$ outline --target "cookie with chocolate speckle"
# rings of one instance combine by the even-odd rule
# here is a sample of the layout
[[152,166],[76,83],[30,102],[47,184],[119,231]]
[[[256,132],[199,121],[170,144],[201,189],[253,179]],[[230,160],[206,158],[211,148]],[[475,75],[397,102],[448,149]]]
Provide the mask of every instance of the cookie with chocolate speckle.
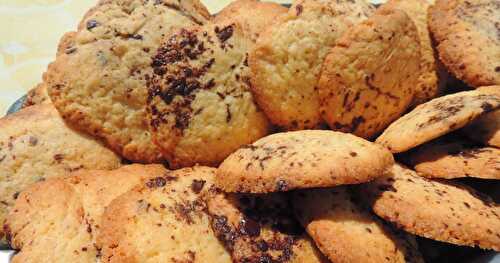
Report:
[[475,141],[491,146],[495,147],[500,148],[500,110],[495,110],[495,111],[482,115],[470,124],[463,128],[462,131],[466,136]]
[[410,112],[394,122],[377,138],[376,142],[388,148],[394,153],[403,152],[450,132],[461,128],[470,123],[481,115],[495,110],[500,107],[500,86],[489,86],[479,88],[475,90],[461,92],[437,98],[418,106]]
[[96,244],[96,238],[102,227],[101,220],[105,208],[112,200],[131,189],[144,180],[154,177],[161,176],[167,172],[161,165],[136,165],[122,166],[114,171],[92,170],[82,170],[74,173],[67,177],[50,179],[31,186],[21,193],[6,221],[4,226],[10,243],[19,253],[15,254],[11,262],[45,262],[49,263],[60,262],[95,262],[99,254],[99,249]]
[[437,0],[435,4],[429,9],[429,28],[436,42],[440,59],[448,70],[452,73],[459,79],[474,87],[490,85],[500,85],[500,34],[498,33],[500,20],[500,2],[496,0],[477,0],[473,1],[465,0]]
[[428,10],[431,5],[431,1],[425,0],[390,0],[380,7],[383,8],[392,8],[399,9],[407,13],[415,24],[418,32],[420,47],[420,74],[412,105],[417,105],[425,102],[442,94],[445,88],[446,83],[442,68],[438,63],[428,27]]
[[446,181],[435,181],[421,177],[415,172],[400,165],[395,165],[390,173],[370,183],[362,185],[361,196],[367,199],[376,214],[384,219],[409,232],[417,235],[436,240],[464,246],[475,246],[485,249],[500,251],[500,206],[488,197],[481,195],[472,189],[457,183]]
[[119,0],[113,1],[105,0],[100,2],[87,13],[79,25],[77,32],[72,32],[66,35],[61,42],[56,61],[50,65],[44,77],[51,99],[65,120],[77,128],[102,139],[108,146],[129,160],[145,163],[162,161],[160,150],[152,143],[146,115],[147,77],[152,72],[151,59],[165,37],[181,28],[206,23],[210,18],[209,13],[198,0],[161,0],[153,1],[131,0]]
[[220,188],[228,192],[258,193],[279,192],[303,188],[326,187],[348,184],[357,184],[369,181],[382,175],[394,162],[392,154],[385,148],[356,136],[333,131],[311,130],[290,132],[274,134],[259,140],[253,144],[245,146],[232,154],[221,164],[217,172],[216,184]]
[[102,227],[96,242],[101,249],[101,262],[186,262],[199,263],[210,262],[231,263],[231,258],[217,238],[211,228],[206,205],[203,199],[211,188],[216,169],[196,166],[170,172],[151,179],[136,188],[116,199],[107,207],[103,217]]
[[197,164],[215,166],[230,154],[241,146],[255,141],[268,134],[268,122],[264,114],[256,107],[249,86],[249,70],[247,62],[247,52],[252,44],[251,40],[245,36],[239,23],[223,23],[182,29],[170,37],[159,49],[153,61],[154,74],[148,83],[149,91],[149,119],[154,142],[161,148],[163,154],[172,167],[185,167]]
[[262,32],[273,24],[277,17],[286,13],[288,9],[277,3],[266,2],[262,2],[259,0],[237,0],[232,2],[223,9],[215,16],[214,21],[215,23],[234,22],[240,24],[246,37],[250,38],[252,42],[256,42]]
[[433,178],[442,178],[449,179],[465,177],[471,177],[487,179],[500,179],[500,149],[488,147],[477,146],[470,142],[453,137],[442,137],[418,147],[406,153],[403,159],[418,172],[423,176]]
[[33,105],[46,104],[50,104],[52,103],[48,94],[46,84],[44,83],[40,83],[34,88],[30,90],[27,94],[26,99],[23,104],[23,108],[28,107]]
[[308,263],[329,262],[317,249],[300,224],[294,217],[290,199],[281,193],[276,193],[265,195],[247,195],[216,193],[211,194],[207,201],[208,211],[210,215],[212,228],[221,242],[231,254],[233,262],[248,262],[252,263],[269,262],[283,263],[287,262]]
[[118,168],[122,164],[119,156],[95,140],[68,127],[51,104],[28,106],[18,112],[0,119],[0,222],[2,222],[17,198],[20,192],[33,183],[50,178],[64,176],[73,171],[84,169],[101,169],[106,170]]
[[418,32],[414,24],[407,14],[402,11],[385,6],[365,21],[355,26],[341,37],[325,59],[318,86],[322,117],[333,130],[352,133],[363,138],[370,138],[382,131],[393,121],[403,114],[413,100],[419,76],[420,60],[420,48]]
[[352,26],[367,18],[373,12],[373,8],[366,0],[341,0],[337,1],[315,0],[300,0],[294,2],[288,13],[282,16],[261,35],[257,42],[255,49],[251,52],[249,61],[252,72],[252,89],[257,101],[272,123],[287,130],[296,130],[318,127],[322,122],[319,110],[319,100],[317,92],[317,84],[323,60],[339,37]]
[[353,198],[347,187],[340,186],[330,189],[318,189],[297,191],[293,196],[293,206],[297,216],[319,248],[333,262],[339,263],[358,262],[415,262],[424,263],[418,249],[415,239],[411,236],[393,229],[386,225],[368,210],[360,205]]

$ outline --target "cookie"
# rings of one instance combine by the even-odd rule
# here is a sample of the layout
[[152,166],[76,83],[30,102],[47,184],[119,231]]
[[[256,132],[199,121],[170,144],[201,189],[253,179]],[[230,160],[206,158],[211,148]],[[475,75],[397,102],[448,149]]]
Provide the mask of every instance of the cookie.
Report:
[[475,87],[491,85],[500,85],[500,36],[498,33],[498,26],[500,14],[500,3],[495,0],[479,0],[475,1],[459,0],[437,0],[435,4],[429,9],[429,28],[436,42],[440,59],[448,70],[458,78],[464,81],[471,86]]
[[101,262],[213,262],[228,263],[232,260],[211,229],[203,197],[211,187],[215,170],[211,168],[201,167],[195,167],[170,172],[164,176],[153,178],[141,186],[123,195],[112,202],[105,211],[101,230],[97,239],[98,245],[101,249]]
[[500,148],[500,110],[495,110],[495,111],[482,115],[470,124],[463,128],[462,131],[465,135],[471,139],[484,144],[495,147]]
[[417,105],[425,102],[442,94],[445,88],[445,83],[444,78],[440,78],[440,69],[438,63],[436,60],[437,55],[433,47],[431,37],[428,28],[428,10],[431,5],[431,2],[426,0],[416,0],[412,1],[400,0],[390,0],[380,7],[382,8],[399,9],[407,13],[415,24],[418,32],[420,47],[420,74],[412,105]]
[[295,262],[300,263],[329,262],[316,248],[299,223],[294,217],[290,202],[286,196],[280,193],[265,195],[243,195],[218,193],[209,197],[207,203],[213,229],[219,239],[231,254],[233,262]]
[[48,96],[46,84],[44,83],[40,83],[34,88],[27,92],[26,100],[25,100],[22,107],[24,108],[27,107],[34,105],[45,104],[51,104],[51,101],[49,96]]
[[252,72],[252,89],[257,101],[272,123],[286,130],[297,130],[318,127],[322,122],[319,110],[319,100],[316,88],[323,60],[339,37],[353,25],[359,23],[370,15],[373,11],[373,7],[364,0],[343,0],[335,1],[313,0],[300,0],[294,2],[287,14],[282,16],[272,25],[262,33],[249,57],[249,62]]
[[220,188],[228,192],[261,193],[285,191],[303,188],[326,187],[348,184],[357,184],[369,181],[382,175],[386,169],[391,167],[394,161],[389,151],[373,143],[352,135],[338,132],[317,130],[300,131],[281,133],[268,136],[250,145],[245,146],[229,156],[220,166],[217,172],[216,184]]
[[228,24],[213,24],[181,30],[169,38],[161,47],[153,60],[154,74],[148,84],[149,90],[149,118],[154,141],[161,149],[163,154],[171,166],[175,168],[191,166],[197,164],[216,166],[231,153],[241,146],[255,141],[268,134],[268,122],[265,116],[256,106],[249,88],[249,70],[247,62],[247,52],[252,43],[244,34],[238,23]]
[[387,7],[378,10],[375,14],[363,22],[355,26],[341,37],[325,59],[318,85],[322,116],[333,130],[352,133],[363,138],[371,138],[383,130],[393,121],[403,114],[413,100],[419,76],[420,50],[418,31],[411,19],[402,11]]
[[66,125],[59,115],[56,109],[49,104],[28,107],[16,113],[0,119],[0,222],[2,222],[17,198],[20,192],[33,183],[53,177],[63,176],[73,171],[81,169],[101,169],[106,170],[118,168],[121,164],[121,159],[115,153],[103,146],[92,138],[73,130]]
[[239,23],[242,27],[245,36],[251,39],[255,43],[263,31],[271,25],[273,24],[277,17],[286,13],[287,13],[288,9],[277,3],[266,2],[262,2],[258,0],[237,0],[232,2],[223,9],[215,16],[214,21],[216,23],[225,23],[230,22]]
[[479,194],[472,189],[457,183],[430,180],[419,176],[415,172],[400,165],[395,165],[391,173],[368,184],[364,185],[361,193],[372,205],[374,212],[382,218],[411,233],[431,239],[463,246],[475,246],[486,249],[500,250],[500,206],[487,197]]
[[101,1],[87,13],[76,32],[68,33],[61,41],[56,61],[50,65],[44,78],[47,84],[50,97],[64,119],[79,129],[100,138],[111,148],[129,160],[144,163],[162,161],[160,150],[151,142],[151,136],[146,119],[147,82],[146,77],[152,73],[151,58],[165,37],[180,28],[205,23],[209,17],[208,11],[196,0],[179,1],[169,0],[150,1],[128,0],[118,0],[116,1]]
[[105,208],[113,199],[126,192],[144,180],[165,174],[166,170],[160,165],[129,165],[113,171],[93,170],[81,170],[67,177],[50,179],[33,185],[21,193],[6,221],[4,226],[12,247],[19,251],[13,258],[11,262],[95,262],[99,252],[95,239],[101,228],[101,218]]
[[369,211],[356,203],[346,187],[337,187],[330,189],[320,189],[301,191],[294,193],[293,204],[297,216],[318,247],[331,261],[340,263],[345,262],[423,262],[414,238],[403,233],[397,232],[385,225]]
[[487,179],[500,179],[500,149],[489,147],[482,147],[474,145],[469,142],[452,138],[440,138],[413,149],[405,154],[405,158],[410,166],[412,167],[423,176],[433,178],[440,178],[449,179],[467,177],[471,177]]
[[394,122],[377,138],[376,142],[388,148],[391,152],[396,153],[403,152],[450,132],[461,128],[483,114],[490,112],[500,107],[500,86],[489,86],[470,91],[466,91],[440,97],[418,106],[410,112],[405,115]]

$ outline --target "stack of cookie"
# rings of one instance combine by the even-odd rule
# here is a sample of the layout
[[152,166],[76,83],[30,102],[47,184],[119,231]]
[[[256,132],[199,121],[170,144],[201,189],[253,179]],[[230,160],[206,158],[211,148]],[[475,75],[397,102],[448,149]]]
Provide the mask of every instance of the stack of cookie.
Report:
[[[43,82],[30,92],[22,110],[0,120],[0,167],[4,173],[0,181],[0,220],[4,222],[1,234],[12,248],[18,250],[12,262],[410,262],[439,261],[435,254],[418,246],[428,240],[483,249],[500,251],[500,205],[493,199],[496,193],[472,188],[465,176],[494,189],[500,179],[500,39],[497,34],[500,17],[498,2],[490,0],[467,1],[461,0],[391,0],[377,8],[364,0],[296,0],[290,8],[254,0],[237,0],[213,17],[198,0],[102,0],[85,15],[77,30],[63,36],[55,59],[44,75]],[[449,80],[464,82],[460,91],[445,84]]]

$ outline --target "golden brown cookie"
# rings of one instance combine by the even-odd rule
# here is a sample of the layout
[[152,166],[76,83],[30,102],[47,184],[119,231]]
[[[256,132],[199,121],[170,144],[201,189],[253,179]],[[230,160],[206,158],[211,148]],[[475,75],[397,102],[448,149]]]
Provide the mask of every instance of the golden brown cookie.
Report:
[[241,146],[255,141],[268,134],[268,122],[264,114],[257,109],[249,88],[249,70],[247,62],[247,52],[252,43],[244,34],[239,24],[230,23],[228,24],[213,24],[181,30],[169,38],[153,59],[154,74],[149,83],[149,117],[154,141],[161,149],[163,154],[172,167],[187,167],[196,164],[216,166],[230,154]]
[[379,219],[366,209],[356,203],[346,187],[341,186],[329,189],[304,190],[294,193],[293,206],[300,221],[321,251],[333,262],[339,263],[356,262],[424,262],[418,250],[415,239],[409,235],[396,231],[382,223]]
[[233,262],[291,262],[304,263],[329,262],[325,257],[319,252],[294,216],[290,201],[286,196],[280,193],[265,195],[244,195],[219,193],[210,196],[207,202],[208,208],[211,218],[212,227],[219,239],[231,254]]
[[500,13],[500,3],[496,0],[477,0],[473,1],[463,0],[437,0],[435,4],[429,9],[429,27],[436,42],[440,58],[446,68],[458,78],[475,87],[490,85],[500,85],[500,36],[498,33],[498,28]]
[[232,2],[223,9],[215,16],[214,21],[216,23],[223,23],[232,22],[240,24],[246,37],[250,38],[252,42],[256,42],[262,32],[267,28],[271,26],[280,15],[287,13],[288,9],[277,3],[266,2],[262,2],[259,0],[237,0]]
[[102,145],[94,139],[73,130],[65,124],[54,107],[49,104],[28,107],[18,112],[0,119],[0,222],[2,222],[17,198],[20,192],[33,183],[54,177],[59,177],[80,169],[101,169],[106,170],[118,168],[121,164],[121,159],[113,152]]
[[318,86],[321,106],[321,114],[330,127],[334,130],[353,133],[358,136],[365,138],[370,138],[382,131],[393,121],[403,114],[412,101],[418,84],[420,59],[420,46],[417,28],[407,14],[402,11],[388,7],[379,10],[372,16],[365,21],[355,26],[343,35],[325,59]]
[[106,206],[114,199],[148,178],[160,176],[167,172],[161,165],[129,165],[113,171],[93,170],[82,170],[64,178],[51,179],[31,186],[21,193],[6,221],[4,228],[14,249],[20,250],[13,258],[11,262],[53,262],[95,262],[100,253],[95,240],[102,226],[101,218]]
[[102,248],[101,253],[101,262],[127,262],[131,263],[168,262],[187,262],[198,263],[211,262],[230,263],[231,259],[229,254],[218,240],[210,227],[210,223],[203,198],[212,185],[215,169],[203,167],[194,167],[170,172],[164,175],[152,179],[118,198],[111,203],[104,213],[102,226],[98,238],[98,247]]
[[261,193],[286,191],[303,188],[326,187],[348,184],[357,184],[369,181],[382,175],[386,169],[391,167],[394,161],[389,151],[373,143],[352,135],[338,132],[317,130],[300,131],[281,133],[268,136],[250,145],[245,146],[232,154],[221,164],[217,172],[216,184],[220,188],[228,192]]
[[431,1],[425,0],[390,0],[380,7],[383,8],[392,8],[399,9],[407,13],[415,24],[418,32],[420,47],[420,74],[412,105],[417,105],[425,102],[442,94],[445,88],[445,80],[441,78],[435,52],[432,43],[430,33],[428,29],[428,10],[431,5]]
[[403,152],[450,132],[461,128],[483,114],[490,112],[500,107],[500,86],[489,86],[470,91],[466,91],[440,97],[418,106],[409,113],[403,116],[394,122],[377,138],[376,142],[388,148],[391,152],[396,153]]
[[27,94],[26,99],[23,104],[23,108],[28,107],[33,105],[46,104],[50,104],[52,103],[49,96],[48,96],[46,84],[44,83],[40,83],[34,88],[30,90]]
[[396,164],[388,175],[363,186],[362,196],[368,199],[372,204],[374,212],[385,220],[393,223],[400,228],[417,235],[436,240],[466,246],[476,246],[486,249],[500,250],[500,206],[487,197],[481,195],[472,189],[459,184],[446,181],[434,181],[419,176],[413,171]]
[[146,77],[152,73],[151,58],[165,37],[180,28],[205,23],[209,16],[208,11],[196,0],[177,1],[173,0],[144,1],[136,0],[123,0],[111,1],[107,0],[100,2],[86,14],[77,31],[69,33],[62,38],[56,61],[50,65],[44,78],[48,86],[49,94],[54,104],[61,113],[64,119],[79,129],[103,139],[109,146],[129,160],[147,163],[162,160],[159,149],[152,142],[146,118],[146,102],[147,98]]
[[325,57],[340,36],[353,25],[358,23],[370,15],[373,9],[367,1],[363,0],[352,1],[348,0],[333,1],[319,0],[300,0],[294,2],[287,14],[282,16],[260,36],[255,48],[250,54],[249,62],[252,72],[252,90],[258,103],[262,108],[272,123],[288,130],[295,130],[307,128],[315,128],[322,122],[319,110],[319,100],[316,87],[322,63]]
[[470,124],[463,128],[462,131],[466,136],[475,141],[488,145],[495,147],[500,148],[500,110],[495,110],[495,111],[482,115]]
[[411,150],[406,154],[404,160],[423,176],[433,178],[442,178],[449,179],[465,177],[471,177],[487,179],[500,179],[500,149],[489,147],[482,147],[474,145],[469,142],[453,137],[447,138],[442,137]]

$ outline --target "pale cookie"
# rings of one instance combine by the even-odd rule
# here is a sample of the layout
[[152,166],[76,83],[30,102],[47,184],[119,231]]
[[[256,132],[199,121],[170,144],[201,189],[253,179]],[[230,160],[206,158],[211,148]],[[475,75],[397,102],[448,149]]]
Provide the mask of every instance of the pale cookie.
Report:
[[215,169],[203,167],[194,167],[170,172],[163,176],[151,179],[141,186],[123,195],[112,202],[104,213],[101,231],[98,237],[98,247],[102,248],[101,253],[101,262],[127,262],[131,263],[168,262],[182,262],[201,263],[208,262],[227,263],[231,262],[230,256],[211,229],[205,203],[202,199],[212,185]]
[[95,262],[100,253],[95,240],[101,228],[101,218],[105,208],[112,200],[131,189],[142,181],[154,177],[164,175],[167,171],[160,165],[129,165],[113,171],[93,170],[82,170],[64,178],[51,179],[33,185],[22,192],[7,219],[4,227],[13,248],[20,251],[14,256],[11,262],[48,262],[52,263],[59,262]]
[[500,85],[500,34],[498,33],[500,20],[500,2],[497,0],[477,0],[473,1],[463,0],[437,0],[435,5],[430,8],[429,13],[429,28],[436,42],[440,59],[449,71],[459,78],[474,87],[490,85]]
[[115,169],[121,165],[121,159],[114,153],[93,139],[83,134],[77,132],[68,127],[61,118],[55,108],[49,104],[26,107],[21,111],[0,119],[0,223],[2,223],[6,215],[14,203],[19,193],[31,184],[53,177],[63,176],[73,171],[81,169]]
[[179,28],[205,23],[209,16],[208,11],[196,0],[185,0],[181,1],[171,0],[145,1],[139,0],[103,0],[90,10],[80,24],[77,32],[68,33],[61,41],[56,61],[50,65],[44,77],[52,100],[64,119],[76,127],[102,139],[113,149],[129,160],[147,163],[162,160],[159,149],[152,143],[146,116],[146,103],[147,97],[146,76],[152,73],[151,59],[164,38]]
[[299,263],[328,262],[326,258],[318,251],[299,223],[294,217],[292,208],[288,199],[285,195],[278,193],[266,195],[242,195],[218,193],[210,197],[207,202],[213,228],[219,239],[231,253],[233,262],[248,262],[252,263],[269,262],[295,262]]
[[333,262],[339,263],[358,262],[409,262],[423,262],[414,238],[403,233],[395,231],[385,225],[373,214],[356,203],[346,187],[336,187],[331,189],[318,189],[301,191],[294,193],[293,206],[299,219],[320,250]]
[[217,172],[216,184],[220,188],[228,192],[262,193],[293,190],[303,188],[326,187],[348,184],[357,184],[369,181],[382,175],[394,162],[392,154],[388,150],[373,143],[349,134],[331,131],[311,130],[288,132],[271,135],[240,149],[231,155],[222,163]]
[[500,149],[489,147],[481,147],[475,146],[468,142],[451,137],[453,138],[440,138],[411,150],[406,154],[404,160],[423,176],[433,178],[442,178],[449,179],[465,177],[471,177],[487,179],[500,179]]
[[327,54],[340,36],[352,26],[367,18],[373,11],[372,6],[364,0],[341,0],[337,1],[317,0],[297,0],[292,6],[286,15],[282,16],[259,37],[255,48],[250,54],[249,61],[252,72],[252,90],[258,103],[262,108],[272,123],[287,130],[297,130],[307,128],[315,128],[322,122],[319,110],[319,100],[316,87],[320,72],[322,63]]
[[23,108],[28,107],[33,105],[46,104],[50,104],[52,103],[49,96],[47,91],[47,87],[45,83],[40,83],[34,88],[30,90],[27,94],[26,99],[23,104]]
[[149,83],[149,117],[154,141],[161,149],[164,156],[172,167],[185,167],[197,164],[216,166],[230,154],[241,146],[255,141],[268,134],[268,122],[264,114],[256,106],[249,88],[249,70],[247,62],[247,52],[252,43],[244,34],[239,24],[230,23],[228,24],[213,24],[183,29],[170,37],[153,59],[154,74]]
[[364,185],[361,194],[372,204],[374,212],[382,218],[411,233],[428,238],[457,245],[476,246],[486,249],[500,250],[500,206],[485,196],[481,196],[472,189],[456,183],[430,180],[419,176],[413,171],[397,164],[387,176],[378,179],[371,183]]
[[277,3],[263,2],[256,0],[236,0],[228,5],[219,13],[215,16],[214,21],[215,23],[234,22],[240,24],[246,37],[250,38],[252,42],[256,42],[262,32],[273,24],[278,16],[287,13],[288,9]]
[[483,114],[490,112],[500,107],[500,86],[489,86],[470,91],[466,91],[440,97],[418,106],[410,112],[394,122],[377,138],[376,142],[388,148],[391,152],[396,153],[403,152],[450,132],[461,128]]
[[488,145],[495,147],[500,148],[500,110],[496,110],[494,111],[483,115],[478,118],[470,124],[465,127],[461,130],[466,136],[475,141]]
[[363,138],[370,138],[382,131],[393,121],[402,115],[412,102],[418,82],[420,59],[420,48],[418,32],[412,20],[402,11],[387,7],[378,10],[374,15],[351,29],[340,39],[325,59],[318,86],[321,106],[321,114],[332,130],[352,133]]
[[418,32],[420,47],[420,74],[412,105],[417,105],[425,102],[442,94],[445,88],[445,83],[444,79],[440,78],[440,71],[431,39],[430,33],[428,29],[428,10],[431,5],[430,1],[426,0],[390,0],[380,7],[383,8],[395,8],[406,12],[415,24]]

